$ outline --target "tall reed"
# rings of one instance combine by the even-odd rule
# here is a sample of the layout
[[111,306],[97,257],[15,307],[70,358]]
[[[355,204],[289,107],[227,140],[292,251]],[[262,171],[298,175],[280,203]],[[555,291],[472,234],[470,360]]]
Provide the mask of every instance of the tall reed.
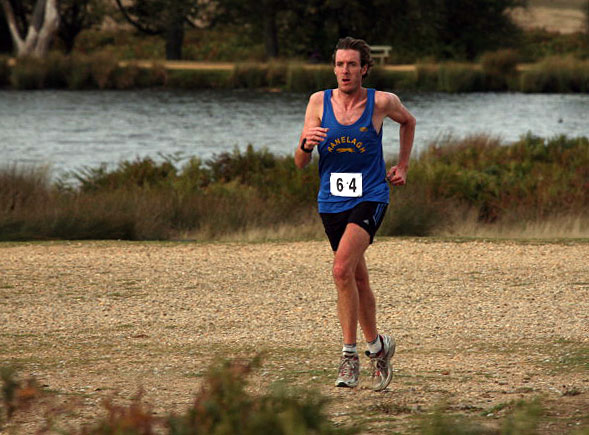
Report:
[[570,57],[565,58],[557,57],[552,57],[546,59],[540,63],[535,65],[530,69],[522,73],[521,78],[521,90],[524,92],[556,92],[560,93],[573,92],[589,92],[589,60],[581,60]]
[[446,62],[439,65],[438,72],[437,90],[450,93],[463,92],[474,92],[483,90],[483,76],[481,71],[468,64],[464,64],[453,62]]
[[500,91],[517,89],[517,66],[519,59],[517,52],[511,49],[504,49],[493,52],[485,53],[481,58],[481,65],[484,76],[484,88],[487,90],[493,90]]
[[[0,59],[0,87],[9,79],[11,86],[16,89],[64,88],[77,89],[122,89],[160,87],[187,89],[225,89],[244,88],[251,89],[268,88],[307,93],[337,86],[331,65],[307,65],[300,63],[271,62],[267,63],[239,63],[232,69],[201,69],[167,70],[163,63],[155,62],[146,68],[132,61],[122,65],[110,51],[100,51],[89,55],[77,54],[70,57],[57,53],[52,53],[45,59],[21,57],[11,69]],[[421,63],[416,65],[416,71],[395,71],[380,67],[373,68],[364,85],[385,90],[415,90],[449,92],[505,91],[542,92],[589,92],[589,61],[562,57],[549,58],[520,73],[516,68],[517,54],[509,49],[483,55],[480,65],[451,62],[436,64]]]

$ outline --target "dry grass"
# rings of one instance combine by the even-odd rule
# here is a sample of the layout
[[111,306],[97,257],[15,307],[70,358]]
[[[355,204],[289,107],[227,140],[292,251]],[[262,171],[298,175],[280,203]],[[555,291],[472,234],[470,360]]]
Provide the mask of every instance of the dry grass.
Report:
[[539,239],[543,240],[556,239],[589,239],[589,216],[584,215],[576,216],[551,217],[538,221],[517,221],[513,220],[508,223],[500,223],[492,225],[481,223],[477,218],[477,214],[473,212],[468,214],[461,220],[454,223],[450,228],[440,231],[440,235],[447,236],[479,237],[488,238],[525,239]]

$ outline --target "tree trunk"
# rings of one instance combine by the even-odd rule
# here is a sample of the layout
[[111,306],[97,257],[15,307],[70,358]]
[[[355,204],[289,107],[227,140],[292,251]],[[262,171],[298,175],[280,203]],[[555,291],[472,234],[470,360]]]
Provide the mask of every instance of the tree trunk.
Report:
[[48,51],[59,26],[59,16],[57,8],[57,0],[37,0],[25,39],[20,33],[18,27],[12,7],[9,0],[0,0],[6,17],[11,35],[19,57],[31,55],[39,57],[44,57]]
[[180,8],[173,8],[170,12],[169,21],[165,30],[166,50],[166,60],[182,60],[182,48],[184,37],[184,24],[185,16],[183,12]]
[[276,21],[277,17],[276,6],[273,1],[271,1],[266,3],[267,9],[264,15],[264,31],[265,47],[266,55],[271,58],[275,58],[278,57],[278,46],[277,25]]

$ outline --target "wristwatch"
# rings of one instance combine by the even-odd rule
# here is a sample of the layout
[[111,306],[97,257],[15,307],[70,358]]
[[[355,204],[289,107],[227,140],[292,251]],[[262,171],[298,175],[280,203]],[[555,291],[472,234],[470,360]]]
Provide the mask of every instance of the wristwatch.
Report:
[[308,153],[312,153],[313,151],[313,149],[309,150],[305,148],[306,141],[306,137],[302,142],[300,146],[300,148],[303,152]]

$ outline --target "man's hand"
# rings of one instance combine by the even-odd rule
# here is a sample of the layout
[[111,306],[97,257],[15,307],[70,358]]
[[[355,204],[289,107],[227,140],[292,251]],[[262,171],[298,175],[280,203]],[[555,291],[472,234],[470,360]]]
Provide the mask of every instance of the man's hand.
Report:
[[395,165],[388,171],[387,175],[387,179],[391,184],[396,186],[401,185],[406,185],[407,170],[408,168],[404,166]]
[[307,150],[311,150],[320,143],[327,137],[328,128],[318,127],[311,127],[303,132],[302,139],[307,140],[304,146]]

